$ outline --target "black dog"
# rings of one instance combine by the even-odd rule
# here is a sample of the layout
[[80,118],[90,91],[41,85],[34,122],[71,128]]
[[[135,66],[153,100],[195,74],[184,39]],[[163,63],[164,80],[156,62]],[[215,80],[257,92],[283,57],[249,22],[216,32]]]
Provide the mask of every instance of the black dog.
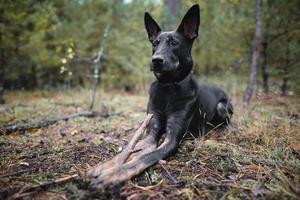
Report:
[[[150,90],[150,97],[148,105],[147,112],[153,114],[152,118],[150,122],[147,135],[145,139],[138,143],[136,149],[142,149],[133,159],[121,166],[117,166],[113,160],[93,169],[89,172],[89,176],[93,177],[92,182],[96,185],[106,184],[125,180],[139,173],[156,162],[167,157],[178,148],[179,142],[188,131],[195,136],[203,134],[209,129],[223,124],[224,125],[228,124],[233,111],[232,105],[229,101],[228,96],[218,87],[198,83],[195,78],[191,73],[193,62],[191,55],[191,51],[193,42],[198,36],[198,29],[200,21],[199,9],[199,5],[194,5],[189,10],[184,17],[180,25],[176,31],[168,32],[162,32],[159,26],[146,11],[144,19],[149,39],[153,48],[150,68],[153,72],[157,80],[152,83]],[[164,142],[158,146],[159,140],[165,132],[165,137]]]
[[153,113],[153,117],[150,124],[150,134],[156,142],[162,133],[166,133],[166,138],[164,144],[163,152],[155,154],[149,155],[144,159],[162,159],[177,148],[180,140],[187,131],[191,132],[194,136],[198,136],[200,131],[203,135],[207,129],[223,124],[227,124],[233,112],[233,109],[227,95],[219,88],[214,86],[202,84],[197,82],[191,73],[193,62],[191,52],[193,42],[198,35],[198,29],[200,21],[199,10],[199,5],[194,5],[189,10],[184,17],[180,25],[176,31],[168,32],[162,32],[158,25],[148,13],[145,13],[145,24],[149,39],[152,44],[153,50],[152,60],[150,66],[157,80],[152,83],[150,90],[150,98],[148,106],[148,113]]

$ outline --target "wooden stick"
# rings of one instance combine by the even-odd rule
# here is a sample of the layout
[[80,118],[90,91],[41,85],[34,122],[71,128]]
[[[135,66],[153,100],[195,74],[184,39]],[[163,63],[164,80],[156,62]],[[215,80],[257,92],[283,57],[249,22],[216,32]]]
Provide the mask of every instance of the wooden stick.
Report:
[[0,177],[0,178],[4,178],[9,176],[18,175],[29,171],[31,170],[22,170],[20,171],[14,172],[5,174],[1,174]]
[[11,197],[11,199],[17,199],[21,197],[29,195],[33,193],[42,189],[44,189],[56,184],[65,183],[63,182],[69,181],[75,179],[79,177],[78,174],[73,174],[75,175],[71,175],[61,178],[55,180],[47,181],[38,185],[31,186],[25,187],[24,186],[21,190]]
[[142,137],[144,132],[148,126],[152,117],[153,114],[148,114],[144,120],[142,124],[134,134],[132,139],[131,139],[126,147],[118,154],[110,160],[107,161],[103,163],[98,163],[97,165],[87,172],[87,176],[91,178],[97,177],[100,174],[109,169],[112,170],[116,170],[121,169],[124,164],[131,154],[138,152],[142,152],[143,149],[135,149],[136,144],[140,141]]
[[68,115],[67,115],[52,119],[44,120],[43,120],[36,122],[25,124],[21,124],[5,126],[6,127],[0,127],[0,135],[3,134],[8,134],[17,131],[24,131],[29,129],[40,128],[48,126],[53,124],[59,121],[67,120],[78,117],[98,117],[96,116],[103,117],[107,117],[111,115],[117,115],[121,113],[119,113],[105,114],[97,112],[89,111],[85,111],[76,113]]
[[153,115],[154,114],[148,114],[144,120],[142,124],[139,128],[135,133],[132,139],[131,139],[129,143],[120,155],[117,160],[117,162],[119,165],[119,166],[123,164],[128,158],[132,152],[134,152],[135,145],[136,145],[138,141],[142,138],[144,132],[148,126]]
[[177,183],[176,179],[174,178],[164,165],[165,161],[161,160],[157,163],[159,163],[165,171],[169,177],[171,181],[172,185],[173,184]]

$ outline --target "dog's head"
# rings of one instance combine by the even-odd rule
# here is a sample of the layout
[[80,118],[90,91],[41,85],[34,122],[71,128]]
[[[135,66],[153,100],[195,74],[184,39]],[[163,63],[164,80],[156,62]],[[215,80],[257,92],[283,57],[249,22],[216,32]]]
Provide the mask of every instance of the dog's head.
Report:
[[154,73],[159,82],[166,83],[176,82],[180,81],[186,77],[190,72],[192,68],[193,62],[191,54],[191,50],[194,39],[198,37],[198,31],[200,20],[200,16],[199,5],[193,5],[188,11],[185,15],[176,31],[166,32],[162,32],[160,27],[150,15],[150,14],[146,12],[144,18],[145,25],[148,35],[149,40],[152,44],[152,57],[150,65],[150,68]]

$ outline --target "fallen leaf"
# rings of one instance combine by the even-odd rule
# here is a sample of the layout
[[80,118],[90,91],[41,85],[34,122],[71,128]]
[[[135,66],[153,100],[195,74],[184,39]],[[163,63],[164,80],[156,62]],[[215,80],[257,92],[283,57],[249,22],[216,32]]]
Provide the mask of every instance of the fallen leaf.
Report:
[[260,188],[256,185],[254,185],[251,191],[252,191],[252,194],[256,197],[257,197],[262,194],[262,192]]
[[298,153],[300,152],[300,143],[293,143],[290,145],[290,149],[291,148],[293,152]]
[[78,134],[78,130],[74,130],[72,131],[71,132],[72,137],[73,136],[77,134]]
[[29,163],[27,162],[23,162],[23,161],[18,164],[24,166],[29,166]]

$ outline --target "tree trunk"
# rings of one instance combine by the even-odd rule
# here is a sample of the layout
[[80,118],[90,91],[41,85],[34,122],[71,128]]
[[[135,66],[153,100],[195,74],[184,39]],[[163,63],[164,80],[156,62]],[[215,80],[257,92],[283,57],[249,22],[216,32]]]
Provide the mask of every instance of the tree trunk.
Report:
[[180,7],[180,0],[164,0],[165,8],[167,15],[165,16],[167,16],[166,20],[166,24],[165,28],[168,30],[172,30],[176,28],[175,25],[176,17],[178,16]]
[[[4,59],[4,51],[1,47],[0,52],[0,104],[4,104],[5,103],[4,96],[4,64],[5,66]],[[3,37],[1,33],[0,34],[0,43],[2,43],[2,37]]]
[[264,34],[262,45],[262,57],[263,59],[261,68],[262,72],[263,88],[263,90],[265,94],[269,93],[268,76],[269,78],[268,69],[267,71],[268,57],[268,33],[267,30]]
[[106,41],[110,27],[110,25],[108,24],[105,29],[102,40],[100,44],[100,49],[98,53],[96,58],[93,61],[95,67],[94,70],[94,83],[92,88],[91,99],[89,107],[89,111],[92,111],[94,106],[95,99],[97,87],[98,87],[98,83],[100,82],[100,74],[102,69],[101,65],[101,61],[103,54],[104,49],[104,45]]
[[31,67],[31,72],[30,76],[31,82],[30,80],[30,85],[29,87],[33,89],[36,88],[37,88],[37,73],[36,66],[34,63]]
[[244,96],[243,101],[244,106],[248,106],[253,92],[254,86],[256,79],[257,65],[259,57],[260,42],[261,36],[261,0],[256,0],[256,5],[255,24],[255,30],[253,44],[252,52],[251,61],[249,68],[249,75],[248,79],[247,88]]
[[285,76],[283,79],[283,82],[281,88],[281,95],[284,96],[286,95],[288,84],[288,80]]
[[283,81],[281,87],[281,95],[284,96],[285,96],[287,91],[288,85],[288,68],[290,64],[290,54],[289,43],[291,42],[291,38],[290,35],[287,39],[286,55],[284,67],[283,72],[284,73],[283,76]]
[[5,103],[4,98],[4,72],[2,63],[1,61],[0,74],[0,104],[4,104]]

